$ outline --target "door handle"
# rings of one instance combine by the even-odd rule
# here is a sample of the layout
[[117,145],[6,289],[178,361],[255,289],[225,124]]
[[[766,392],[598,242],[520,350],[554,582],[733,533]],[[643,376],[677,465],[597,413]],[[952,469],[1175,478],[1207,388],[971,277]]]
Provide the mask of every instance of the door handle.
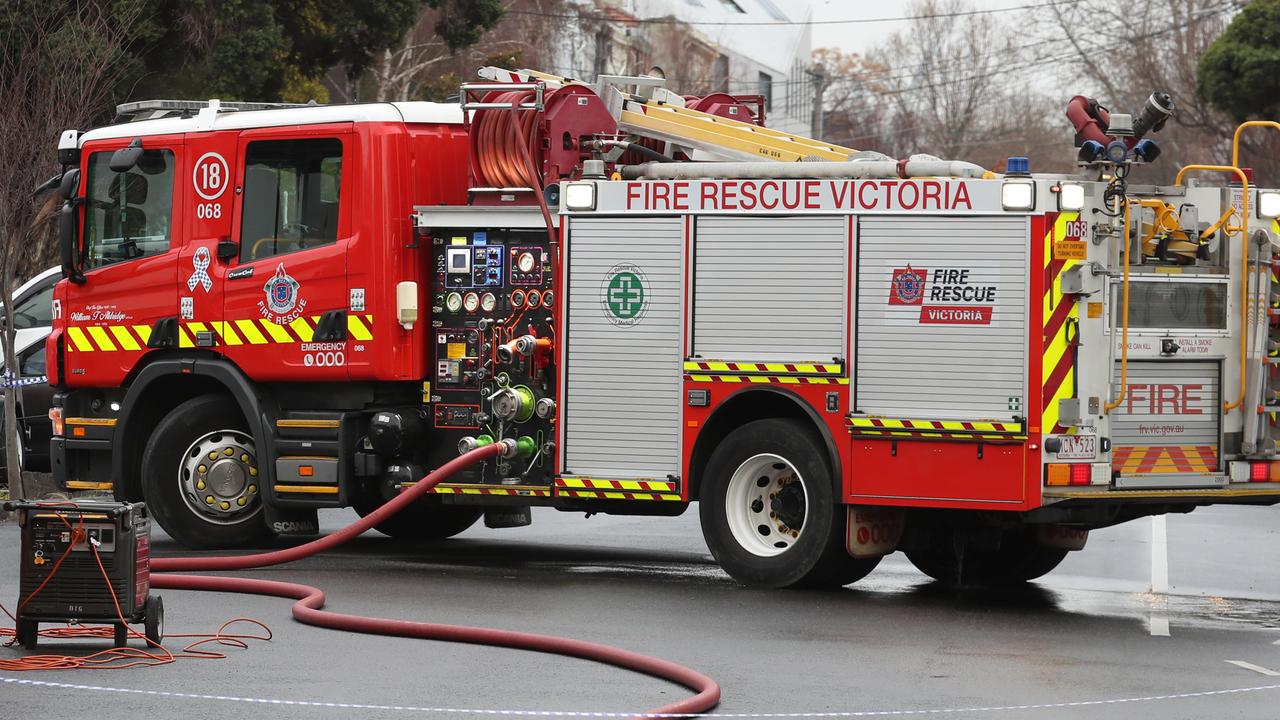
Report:
[[346,310],[331,310],[324,313],[317,323],[313,337],[313,341],[320,342],[341,342],[347,340]]

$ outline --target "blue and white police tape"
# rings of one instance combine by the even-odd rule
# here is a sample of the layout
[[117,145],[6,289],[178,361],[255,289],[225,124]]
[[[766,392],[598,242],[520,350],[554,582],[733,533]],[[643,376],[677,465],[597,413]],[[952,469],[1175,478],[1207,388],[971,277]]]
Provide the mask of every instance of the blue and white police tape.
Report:
[[43,384],[47,383],[47,376],[19,377],[14,377],[6,372],[0,375],[0,388],[9,388],[20,387]]

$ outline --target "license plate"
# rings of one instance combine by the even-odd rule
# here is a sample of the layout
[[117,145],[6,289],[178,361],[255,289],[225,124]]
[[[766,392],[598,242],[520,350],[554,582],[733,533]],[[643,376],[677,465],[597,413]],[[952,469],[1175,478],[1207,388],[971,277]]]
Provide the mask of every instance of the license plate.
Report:
[[1091,460],[1097,458],[1097,436],[1090,434],[1074,435],[1060,436],[1062,444],[1055,456],[1062,460],[1072,459]]

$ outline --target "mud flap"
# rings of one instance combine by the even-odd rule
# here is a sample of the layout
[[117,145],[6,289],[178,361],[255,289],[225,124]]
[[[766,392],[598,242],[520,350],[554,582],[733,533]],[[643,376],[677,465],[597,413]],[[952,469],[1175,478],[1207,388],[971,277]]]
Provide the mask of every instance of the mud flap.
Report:
[[846,549],[850,555],[856,558],[867,558],[883,556],[896,550],[903,532],[904,522],[904,512],[897,509],[866,506],[848,506],[847,511],[847,526]]
[[265,521],[273,533],[282,536],[311,536],[319,534],[318,518],[316,509],[277,508],[267,505],[263,508]]

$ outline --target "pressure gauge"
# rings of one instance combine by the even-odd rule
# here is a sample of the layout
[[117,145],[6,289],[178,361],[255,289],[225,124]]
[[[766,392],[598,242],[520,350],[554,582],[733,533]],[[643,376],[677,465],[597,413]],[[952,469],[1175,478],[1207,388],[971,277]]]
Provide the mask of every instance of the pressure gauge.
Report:
[[493,312],[496,307],[496,296],[490,292],[484,292],[480,299],[480,306],[483,311],[487,313]]
[[457,313],[462,309],[463,299],[461,294],[457,292],[450,292],[445,299],[445,306],[448,312],[453,313]]
[[463,305],[466,312],[471,313],[476,311],[480,303],[480,299],[478,294],[474,292],[467,292],[463,299]]
[[522,273],[531,273],[535,268],[536,259],[531,252],[522,252],[517,259],[517,269]]

